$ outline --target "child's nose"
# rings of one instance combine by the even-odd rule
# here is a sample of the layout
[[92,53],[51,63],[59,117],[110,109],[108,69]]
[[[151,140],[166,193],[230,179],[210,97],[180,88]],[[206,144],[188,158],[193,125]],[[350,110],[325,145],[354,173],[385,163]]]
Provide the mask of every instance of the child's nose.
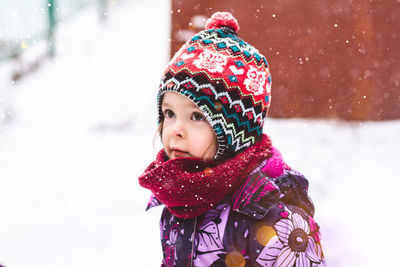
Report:
[[175,137],[182,138],[186,137],[186,132],[184,122],[180,120],[176,120],[173,131]]

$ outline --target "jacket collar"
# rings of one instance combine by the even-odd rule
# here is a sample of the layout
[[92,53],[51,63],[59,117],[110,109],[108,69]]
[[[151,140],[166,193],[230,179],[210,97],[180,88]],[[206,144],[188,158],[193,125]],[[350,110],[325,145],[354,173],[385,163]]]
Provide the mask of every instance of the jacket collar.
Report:
[[280,152],[276,149],[272,147],[272,156],[263,162],[249,175],[247,179],[235,193],[232,199],[232,207],[234,211],[244,214],[253,218],[260,219],[266,216],[271,209],[283,203],[296,206],[313,216],[314,212],[314,207],[312,202],[308,196],[308,181],[302,174],[292,169],[284,162]]

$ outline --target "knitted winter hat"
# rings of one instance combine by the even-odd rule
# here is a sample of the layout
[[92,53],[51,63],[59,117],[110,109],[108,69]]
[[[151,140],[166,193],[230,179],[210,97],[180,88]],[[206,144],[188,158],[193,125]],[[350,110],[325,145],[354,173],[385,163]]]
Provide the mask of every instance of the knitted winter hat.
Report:
[[256,142],[256,138],[261,135],[264,121],[270,105],[271,77],[266,59],[258,50],[238,37],[237,33],[239,26],[235,18],[229,12],[216,12],[206,23],[206,29],[200,32],[184,44],[169,63],[162,78],[158,95],[158,122],[161,123],[164,119],[162,114],[161,105],[164,93],[169,91],[179,93],[191,99],[203,112],[216,134],[219,147],[215,158],[220,158],[233,155],[244,150]]

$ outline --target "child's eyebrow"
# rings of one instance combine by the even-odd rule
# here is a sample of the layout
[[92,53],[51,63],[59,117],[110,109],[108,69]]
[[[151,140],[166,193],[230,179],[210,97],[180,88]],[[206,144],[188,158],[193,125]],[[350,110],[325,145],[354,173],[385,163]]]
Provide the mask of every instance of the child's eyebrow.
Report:
[[199,108],[193,101],[189,101],[191,102],[186,105],[193,108],[199,109]]
[[164,106],[171,107],[171,104],[167,103],[169,102],[163,101],[161,106]]
[[[191,108],[199,109],[199,108],[193,101],[189,101],[191,102],[184,105]],[[161,106],[164,107],[164,106],[167,107],[173,107],[173,104],[171,104],[167,101],[163,100],[165,101],[163,101]]]

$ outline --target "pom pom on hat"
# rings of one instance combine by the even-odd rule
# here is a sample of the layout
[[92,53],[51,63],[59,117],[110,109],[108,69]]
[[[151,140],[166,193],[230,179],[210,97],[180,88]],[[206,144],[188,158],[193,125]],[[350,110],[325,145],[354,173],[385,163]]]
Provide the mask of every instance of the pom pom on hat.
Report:
[[207,21],[205,27],[206,30],[213,29],[217,29],[223,27],[227,27],[231,29],[236,33],[238,32],[240,28],[238,23],[231,13],[227,12],[215,12]]

